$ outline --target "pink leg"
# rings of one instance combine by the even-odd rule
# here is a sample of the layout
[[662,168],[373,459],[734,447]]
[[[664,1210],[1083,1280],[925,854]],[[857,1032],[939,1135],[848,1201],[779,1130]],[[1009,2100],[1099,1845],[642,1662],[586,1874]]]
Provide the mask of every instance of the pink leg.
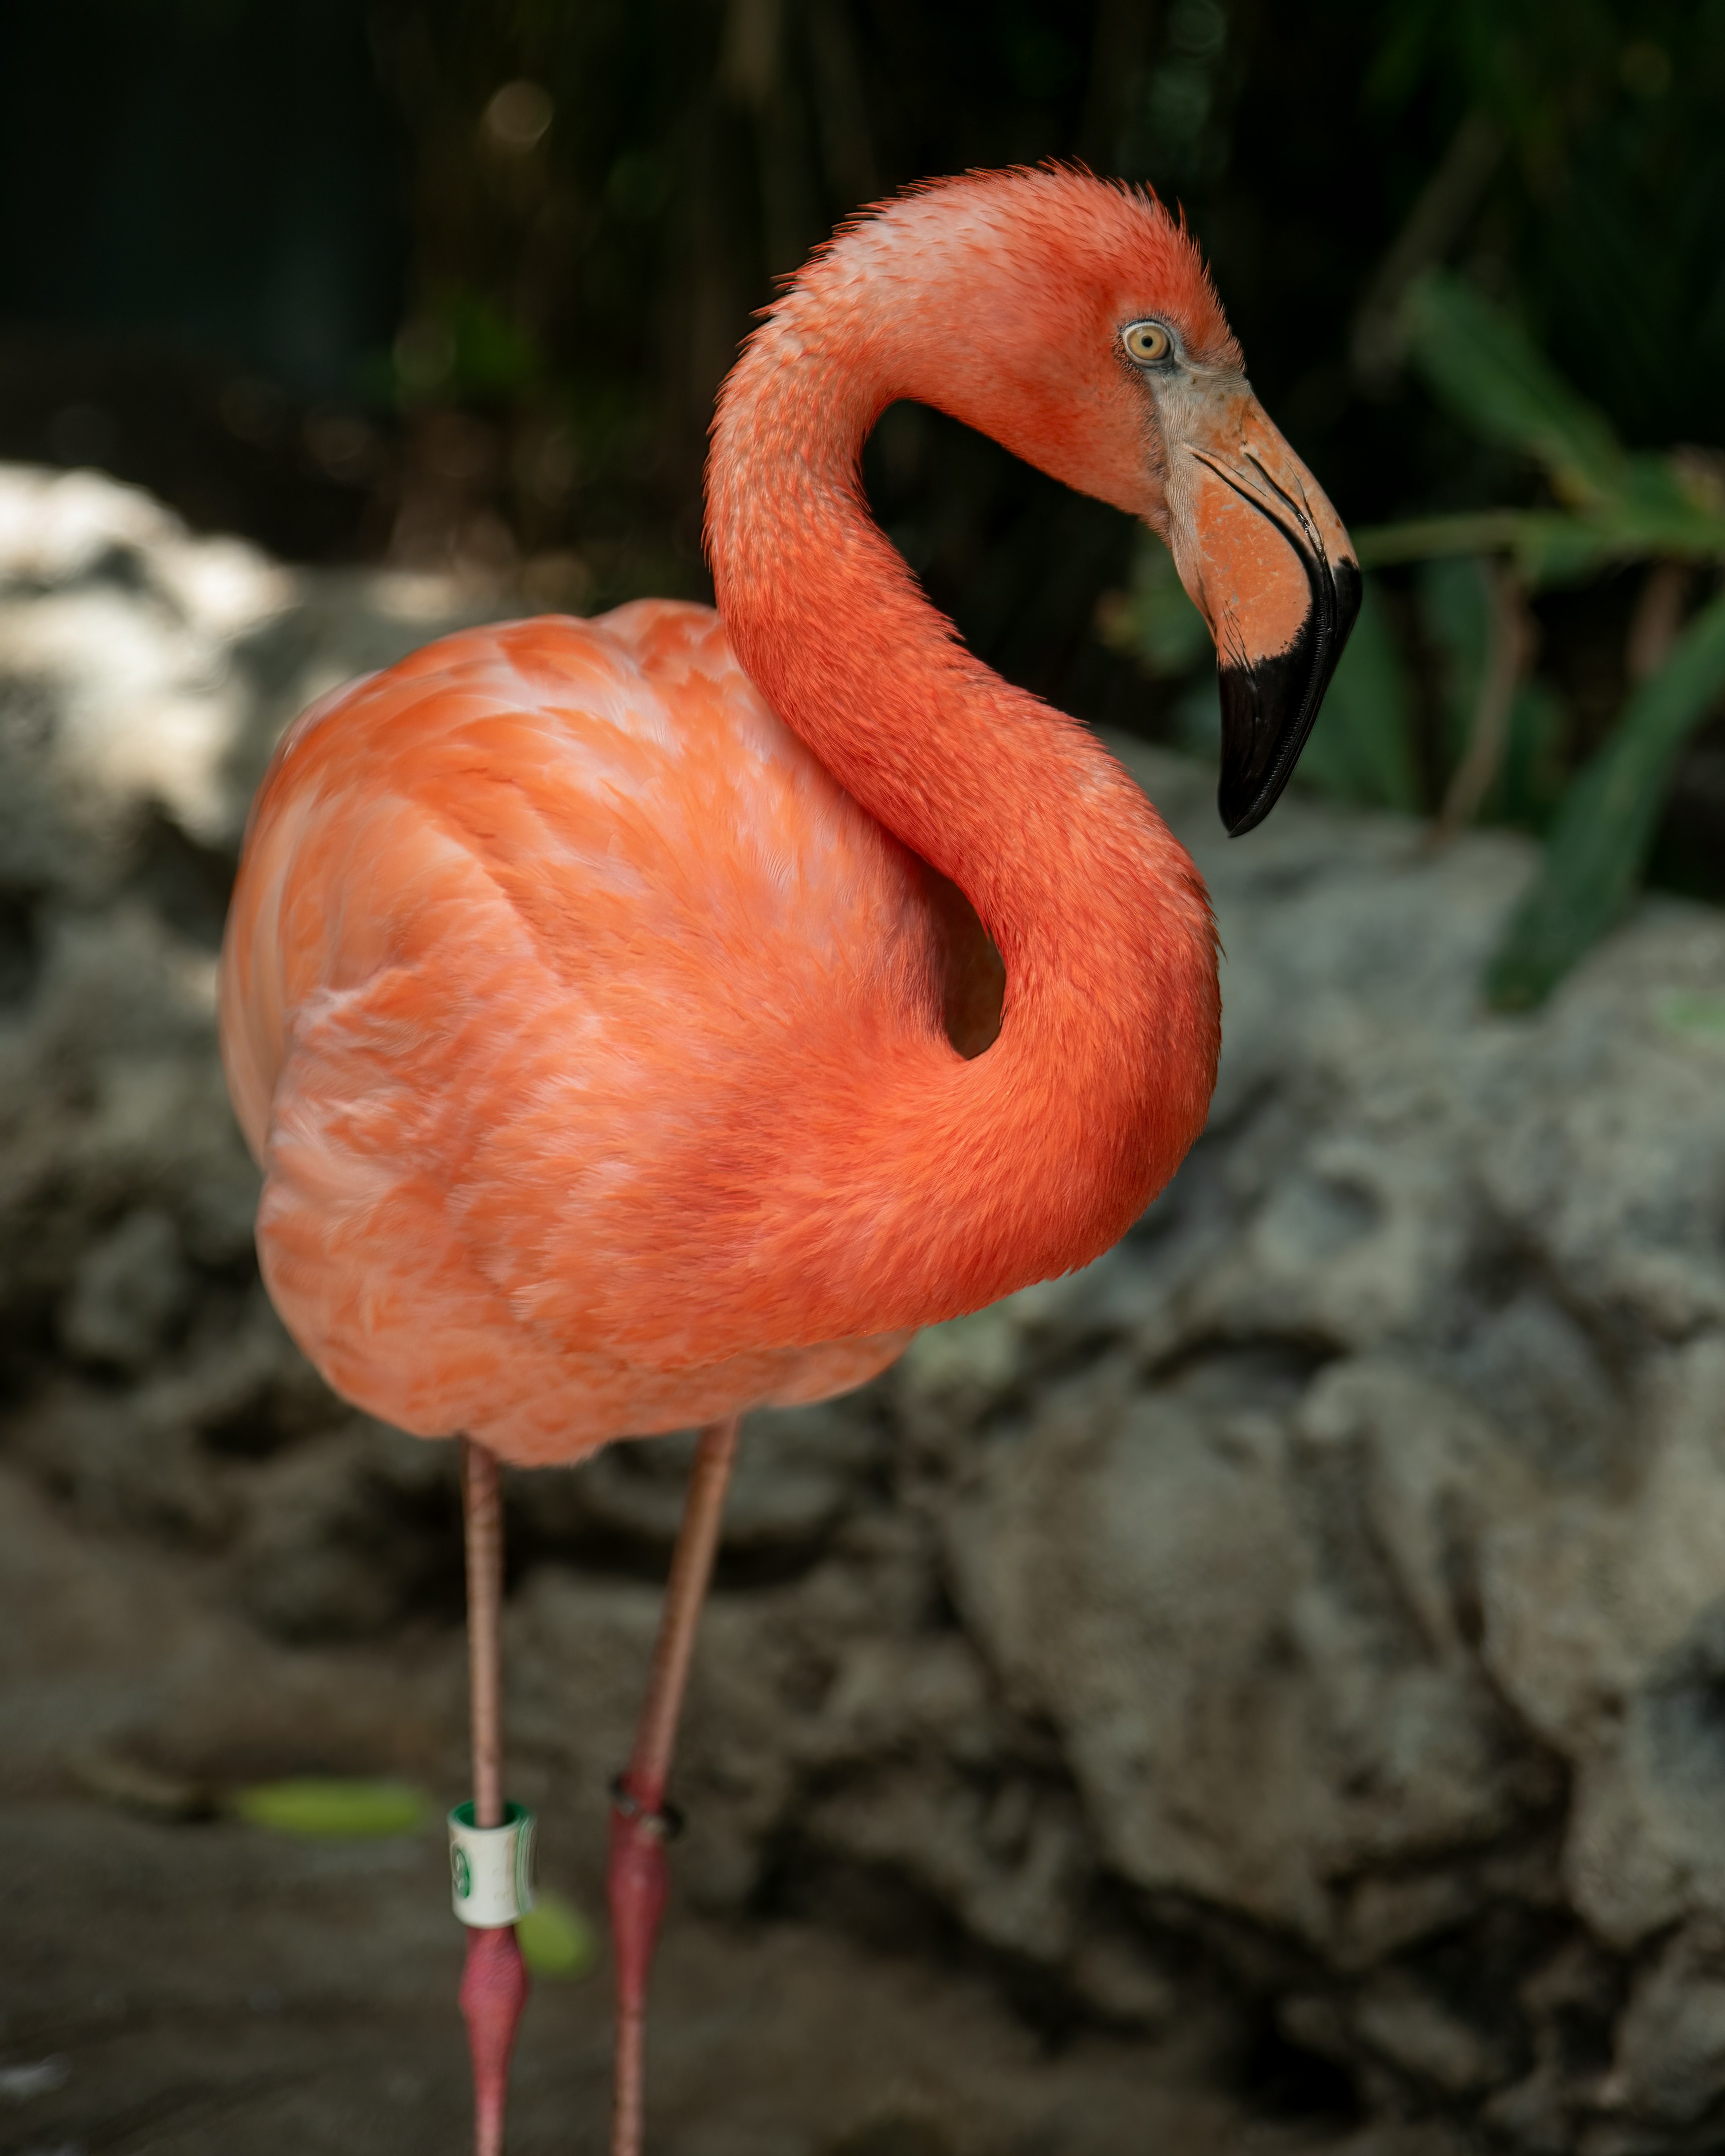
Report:
[[734,1417],[702,1430],[674,1555],[645,1705],[628,1768],[620,1779],[611,1822],[608,1885],[617,1993],[615,2096],[612,2156],[641,2156],[645,2000],[652,1958],[668,1892],[665,1794],[698,1620],[711,1573],[741,1419]]
[[[467,1573],[475,1825],[488,1828],[503,1824],[500,1625],[502,1581],[502,1521],[497,1461],[486,1448],[464,1439],[461,1460]],[[503,2156],[508,2067],[529,1985],[513,1926],[470,1930],[459,2002],[468,2028],[475,2102],[475,2156]]]

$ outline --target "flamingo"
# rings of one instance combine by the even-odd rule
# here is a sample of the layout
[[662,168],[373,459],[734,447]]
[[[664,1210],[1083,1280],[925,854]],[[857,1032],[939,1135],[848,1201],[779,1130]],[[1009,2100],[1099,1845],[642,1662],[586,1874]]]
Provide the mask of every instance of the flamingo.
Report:
[[[497,1638],[501,1569],[497,1464],[571,1463],[619,1437],[701,1428],[639,1734],[615,1791],[608,1876],[617,1998],[614,2156],[639,2156],[647,1980],[667,1892],[665,1793],[680,1707],[742,1415],[855,1388],[891,1363],[916,1331],[1088,1262],[1116,1241],[1171,1176],[1205,1121],[1220,1041],[1216,942],[1202,880],[1152,805],[1089,733],[967,652],[868,514],[858,459],[882,409],[908,397],[968,422],[1060,480],[1144,520],[1166,542],[1218,645],[1222,711],[1221,817],[1233,834],[1251,829],[1286,784],[1358,607],[1358,567],[1337,515],[1256,401],[1197,246],[1153,197],[1065,167],[927,182],[860,213],[816,252],[750,338],[720,393],[708,467],[706,540],[718,607],[644,600],[591,619],[537,619],[455,634],[316,703],[284,735],[253,809],[221,961],[220,1029],[232,1100],[264,1178],[256,1230],[263,1278],[287,1327],[340,1394],[410,1432],[464,1438],[477,1829],[504,1832]],[[526,1984],[507,1913],[471,1932],[464,1983],[481,2156],[501,2149],[507,2060]]]

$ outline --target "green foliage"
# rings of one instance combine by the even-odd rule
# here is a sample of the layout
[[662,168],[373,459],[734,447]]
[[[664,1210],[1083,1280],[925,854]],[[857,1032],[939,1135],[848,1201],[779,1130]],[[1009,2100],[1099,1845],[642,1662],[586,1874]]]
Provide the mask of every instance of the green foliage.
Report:
[[1436,393],[1479,438],[1522,452],[1544,467],[1561,499],[1581,504],[1620,490],[1626,459],[1607,420],[1557,374],[1517,326],[1463,279],[1434,270],[1414,285],[1404,305],[1411,355]]
[[1414,731],[1405,675],[1381,598],[1368,581],[1358,619],[1299,765],[1305,781],[1341,801],[1414,814],[1421,803],[1411,752]]
[[[1725,510],[1717,480],[1692,459],[1626,450],[1607,418],[1548,362],[1522,326],[1463,279],[1434,271],[1413,285],[1404,305],[1409,356],[1436,396],[1477,439],[1536,465],[1558,506],[1470,511],[1364,530],[1356,538],[1363,564],[1421,563],[1413,589],[1420,640],[1437,660],[1435,761],[1448,773],[1461,767],[1481,720],[1497,634],[1488,557],[1508,557],[1526,588],[1574,581],[1625,560],[1725,562]],[[1546,856],[1487,970],[1486,995],[1500,1009],[1537,1004],[1625,911],[1642,875],[1677,757],[1725,692],[1725,597],[1697,616],[1652,675],[1635,690],[1609,737],[1566,783],[1562,754],[1570,728],[1562,702],[1548,683],[1515,681],[1483,812],[1548,834]],[[1301,778],[1340,800],[1418,811],[1418,720],[1404,654],[1389,623],[1375,575],[1368,574],[1362,614],[1301,764]],[[1201,625],[1162,548],[1142,547],[1131,589],[1103,611],[1104,634],[1160,678],[1196,671]]]
[[1493,128],[1502,152],[1468,249],[1517,300],[1538,346],[1630,440],[1707,439],[1725,367],[1725,311],[1719,301],[1717,237],[1725,218],[1725,0],[1384,0],[1367,84],[1369,105],[1413,135],[1440,115],[1451,129],[1466,114]]
[[[1498,527],[1529,584],[1569,580],[1607,561],[1653,557],[1725,561],[1725,516],[1676,459],[1625,452],[1604,416],[1578,395],[1508,317],[1459,279],[1432,274],[1414,287],[1408,302],[1411,355],[1435,390],[1480,437],[1534,460],[1571,515],[1527,512]],[[1659,670],[1635,693],[1609,739],[1573,781],[1558,808],[1545,861],[1487,970],[1486,993],[1500,1009],[1537,1004],[1625,911],[1641,875],[1680,750],[1725,690],[1725,601],[1716,601],[1678,640]],[[1469,594],[1470,567],[1454,560],[1425,572],[1428,613],[1458,660],[1451,680],[1476,683],[1484,665],[1483,590]],[[1512,714],[1502,787],[1527,820],[1545,820],[1541,766],[1548,757],[1553,713],[1522,693]],[[1443,552],[1443,520],[1428,520],[1424,540],[1432,554]],[[1454,695],[1449,715],[1451,752],[1466,734]],[[1369,535],[1365,552],[1381,562],[1392,554],[1383,534]],[[1466,537],[1478,538],[1478,519],[1459,519]]]
[[1484,814],[1543,834],[1548,827],[1564,785],[1563,753],[1571,730],[1569,716],[1562,698],[1549,685],[1536,677],[1519,685],[1512,707],[1500,776],[1485,798]]
[[303,1838],[343,1840],[381,1838],[412,1832],[429,1816],[430,1804],[424,1793],[409,1785],[388,1781],[306,1776],[252,1785],[233,1793],[227,1807],[234,1815],[250,1824],[280,1833]]
[[1530,587],[1577,581],[1607,564],[1656,554],[1698,560],[1725,557],[1725,511],[1677,459],[1625,450],[1605,418],[1558,374],[1518,325],[1463,280],[1435,271],[1414,284],[1404,306],[1410,359],[1443,403],[1480,439],[1517,453],[1540,467],[1562,510],[1468,511],[1368,531],[1360,535],[1361,558],[1378,566],[1436,556],[1502,550],[1512,552]]
[[[1414,584],[1422,630],[1439,661],[1440,751],[1442,766],[1451,772],[1462,762],[1472,739],[1491,655],[1493,624],[1490,571],[1481,557],[1438,557],[1423,563]],[[1568,730],[1567,712],[1556,692],[1538,680],[1524,680],[1517,686],[1510,708],[1501,767],[1482,805],[1486,817],[1543,832],[1563,787],[1561,749]]]
[[1423,564],[1415,581],[1424,624],[1440,658],[1440,697],[1445,764],[1453,767],[1466,751],[1488,660],[1492,624],[1490,576],[1486,562],[1477,556],[1438,558]]
[[1703,609],[1678,639],[1665,665],[1635,693],[1611,737],[1569,788],[1555,821],[1541,871],[1518,906],[1486,975],[1487,998],[1499,1009],[1517,1009],[1537,1004],[1626,909],[1641,873],[1676,757],[1691,732],[1725,689],[1725,595]]

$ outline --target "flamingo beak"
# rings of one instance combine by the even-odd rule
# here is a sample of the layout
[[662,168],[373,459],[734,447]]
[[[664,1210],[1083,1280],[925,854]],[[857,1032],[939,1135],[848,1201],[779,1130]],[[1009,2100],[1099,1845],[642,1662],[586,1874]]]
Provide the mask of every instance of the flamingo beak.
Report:
[[1218,651],[1222,720],[1222,762],[1218,799],[1222,821],[1232,837],[1261,823],[1284,789],[1312,726],[1361,604],[1361,573],[1348,535],[1325,495],[1244,384],[1192,414],[1194,424],[1168,443],[1168,537],[1182,581],[1208,621]]

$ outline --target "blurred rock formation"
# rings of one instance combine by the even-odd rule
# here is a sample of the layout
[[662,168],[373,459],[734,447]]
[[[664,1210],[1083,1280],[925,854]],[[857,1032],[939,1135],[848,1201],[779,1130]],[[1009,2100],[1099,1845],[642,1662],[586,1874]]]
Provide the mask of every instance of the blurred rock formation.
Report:
[[[1482,1016],[1475,983],[1532,854],[1502,834],[1430,850],[1416,829],[1290,801],[1247,843],[1224,842],[1197,766],[1122,750],[1210,879],[1225,948],[1226,1054],[1211,1127],[1173,1186],[1122,1246],[1090,1270],[921,1337],[896,1371],[852,1399],[752,1425],[701,1654],[679,1794],[692,1820],[679,1878],[698,1903],[760,1920],[786,1912],[980,1956],[1032,2015],[1151,2034],[1196,2017],[1235,2047],[1346,2076],[1378,2112],[1453,2120],[1523,2151],[1673,2156],[1725,2143],[1725,919],[1652,901],[1532,1019]],[[309,1372],[261,1298],[249,1240],[256,1178],[227,1113],[213,1040],[213,957],[247,801],[279,726],[310,697],[499,603],[424,578],[285,570],[90,474],[0,473],[0,1321],[8,1398],[0,1473],[89,1542],[90,1573],[15,1566],[54,1667],[74,1667],[80,1594],[166,1628],[117,1677],[19,1707],[6,1787],[193,1788],[299,1765],[460,1775],[459,1569],[452,1456],[353,1416]],[[681,1491],[678,1440],[511,1481],[511,1719],[521,1794],[545,1807],[549,1861],[587,1880],[600,1861],[605,1782],[626,1750]],[[14,1677],[39,1651],[14,1614],[5,1656]]]

